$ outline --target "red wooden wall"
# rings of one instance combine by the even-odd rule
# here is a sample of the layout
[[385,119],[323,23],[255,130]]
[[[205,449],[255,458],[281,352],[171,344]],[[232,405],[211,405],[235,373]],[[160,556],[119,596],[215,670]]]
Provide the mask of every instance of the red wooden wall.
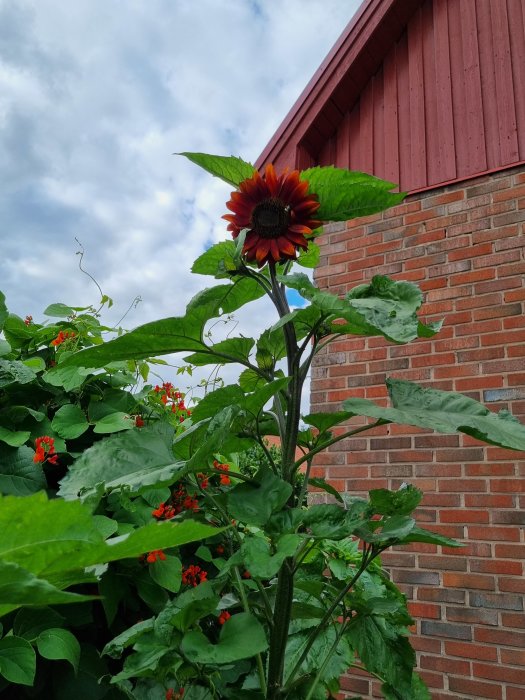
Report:
[[298,145],[299,167],[311,164],[334,165],[364,171],[400,184],[401,190],[413,191],[525,162],[525,3],[521,0],[425,0],[412,15],[399,40],[391,46],[382,64],[357,97],[348,96],[352,100],[332,136],[319,145],[315,126],[309,130]]

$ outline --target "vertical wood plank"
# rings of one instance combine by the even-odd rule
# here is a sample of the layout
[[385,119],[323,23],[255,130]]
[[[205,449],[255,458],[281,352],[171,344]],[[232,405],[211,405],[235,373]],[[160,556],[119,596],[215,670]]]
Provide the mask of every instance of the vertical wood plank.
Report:
[[465,115],[467,111],[465,89],[465,69],[463,59],[463,40],[461,4],[458,0],[448,0],[448,23],[451,74],[452,96],[452,105],[455,139],[457,177],[469,175],[468,166],[469,157],[468,150],[468,144],[466,134],[468,127],[464,120]]
[[476,7],[478,35],[478,41],[480,49],[480,69],[482,93],[482,104],[484,119],[485,144],[487,161],[487,168],[492,169],[498,167],[500,160],[499,128],[496,104],[496,90],[492,32],[490,3],[482,2]]
[[384,178],[395,183],[400,183],[399,154],[398,113],[397,90],[396,53],[395,46],[386,57],[384,64],[384,83],[383,87],[384,103]]
[[411,162],[411,188],[422,187],[426,185],[426,154],[424,88],[423,61],[422,18],[420,8],[414,15],[407,26],[408,44],[409,92],[409,116],[411,136],[410,146]]
[[448,0],[433,0],[433,22],[435,65],[435,84],[436,112],[438,127],[437,137],[438,145],[439,181],[447,181],[456,178],[456,164],[455,137],[452,104],[452,94],[449,37],[448,20]]
[[374,119],[374,83],[371,79],[365,87],[360,98],[361,105],[360,112],[360,160],[361,166],[359,169],[366,173],[373,174],[374,161],[373,157]]
[[349,117],[350,132],[349,133],[350,140],[349,147],[349,166],[351,170],[360,170],[360,164],[360,100],[358,100],[351,111]]
[[467,142],[466,152],[467,156],[466,168],[470,174],[484,171],[487,167],[484,132],[478,36],[476,14],[476,3],[471,0],[460,0],[459,4],[461,18],[463,39],[462,44],[462,53],[464,73],[465,107],[466,111],[463,117],[463,124],[469,126],[463,131],[462,136]]
[[374,120],[373,129],[374,133],[373,140],[373,168],[372,172],[376,177],[385,178],[385,148],[384,89],[383,68],[382,66],[375,75],[373,79],[374,84],[373,95],[373,104]]
[[423,36],[422,40],[423,60],[425,125],[426,129],[426,185],[434,184],[444,180],[441,174],[442,168],[441,157],[439,145],[440,141],[440,133],[437,112],[437,100],[435,54],[433,23],[433,9],[432,0],[425,0],[422,11]]
[[411,162],[411,142],[409,92],[408,45],[407,32],[405,32],[397,44],[396,51],[397,89],[398,110],[399,148],[400,188],[402,191],[414,189]]
[[[519,156],[512,70],[507,7],[505,0],[498,0],[490,3],[493,35],[494,39],[493,45],[496,89],[496,99],[500,138],[500,146],[501,166],[517,161]],[[523,86],[516,86],[516,89],[523,89]]]
[[509,34],[510,40],[514,90],[515,107],[519,155],[519,160],[525,160],[525,8],[523,0],[507,0]]
[[344,116],[337,131],[337,137],[336,158],[335,163],[337,167],[344,168],[348,168],[350,164],[350,114],[348,111]]

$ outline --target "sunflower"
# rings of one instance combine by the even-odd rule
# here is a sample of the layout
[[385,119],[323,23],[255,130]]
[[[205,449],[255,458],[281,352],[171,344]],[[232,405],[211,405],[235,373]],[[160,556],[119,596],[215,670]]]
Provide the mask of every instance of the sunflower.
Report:
[[273,165],[268,164],[263,175],[256,171],[253,176],[241,182],[238,191],[231,192],[231,198],[225,206],[233,213],[222,216],[229,222],[228,228],[235,240],[243,229],[248,229],[242,252],[247,261],[256,261],[260,268],[267,262],[274,264],[281,261],[296,259],[298,249],[307,250],[308,238],[321,222],[313,218],[320,206],[316,194],[308,194],[309,182],[300,180],[299,170],[285,171],[277,178]]

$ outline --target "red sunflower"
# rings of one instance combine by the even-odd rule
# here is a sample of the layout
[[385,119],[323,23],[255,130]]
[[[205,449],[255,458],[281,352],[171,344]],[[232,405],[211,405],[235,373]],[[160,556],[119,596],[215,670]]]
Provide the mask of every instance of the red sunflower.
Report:
[[226,205],[233,214],[227,214],[222,217],[230,223],[227,228],[235,239],[243,229],[248,229],[242,253],[248,261],[256,261],[260,268],[267,262],[273,263],[296,259],[298,248],[306,250],[311,232],[322,223],[314,218],[320,205],[315,194],[308,194],[309,182],[301,181],[298,169],[291,172],[285,171],[277,178],[273,165],[268,164],[263,176],[258,172],[239,184],[239,190],[232,192],[231,198]]

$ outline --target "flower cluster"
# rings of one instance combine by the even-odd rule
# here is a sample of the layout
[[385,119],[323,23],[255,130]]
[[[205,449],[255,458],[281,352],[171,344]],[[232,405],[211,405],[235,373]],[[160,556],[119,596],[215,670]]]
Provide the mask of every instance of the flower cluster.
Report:
[[227,611],[225,610],[220,613],[218,617],[218,621],[220,625],[224,625],[224,624],[227,620],[231,618],[231,614]]
[[163,502],[156,509],[152,511],[152,515],[159,520],[167,520],[172,518],[184,511],[188,511],[197,512],[199,509],[199,504],[196,498],[188,494],[184,485],[180,484],[175,492],[173,492],[169,501]]
[[207,580],[207,572],[203,570],[198,566],[194,565],[191,565],[182,571],[182,584],[189,585],[195,587],[199,584]]
[[150,552],[149,552],[146,558],[147,563],[153,563],[157,561],[162,561],[166,560],[166,556],[163,550],[154,550]]
[[[220,470],[224,472],[229,472],[229,465],[224,463],[220,463],[218,460],[214,460],[213,464],[214,468]],[[231,484],[231,478],[226,474],[220,474],[220,484],[225,486]]]
[[182,700],[183,696],[184,696],[185,690],[184,688],[180,688],[179,691],[175,691],[173,688],[168,688],[165,695],[165,700]]
[[27,315],[24,320],[25,325],[29,325],[33,322],[33,318],[31,315]]
[[172,413],[177,414],[180,422],[182,422],[191,416],[191,411],[185,406],[184,399],[184,394],[174,388],[170,382],[166,382],[161,385],[163,386],[155,385],[154,390],[155,394],[159,397],[161,403],[165,406],[170,409]]
[[54,443],[54,439],[48,436],[43,436],[35,439],[35,453],[32,460],[36,463],[40,463],[47,460],[48,464],[56,465],[58,461],[58,454],[56,454]]
[[64,343],[68,340],[72,339],[76,337],[76,333],[73,331],[60,331],[55,339],[51,341],[51,346],[57,347]]

